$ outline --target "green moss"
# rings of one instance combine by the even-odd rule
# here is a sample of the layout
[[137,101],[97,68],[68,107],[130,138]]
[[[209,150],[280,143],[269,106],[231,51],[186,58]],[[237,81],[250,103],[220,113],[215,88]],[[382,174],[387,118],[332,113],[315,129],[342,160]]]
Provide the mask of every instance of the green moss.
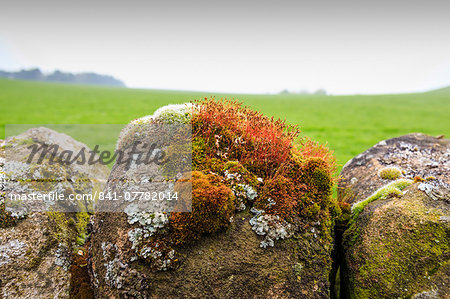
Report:
[[359,218],[345,233],[344,238],[347,251],[347,264],[349,268],[347,272],[350,294],[350,298],[407,298],[415,294],[428,289],[433,281],[433,276],[440,277],[435,279],[445,279],[445,268],[448,264],[448,253],[450,249],[448,241],[448,229],[439,220],[442,211],[430,208],[424,204],[425,196],[419,192],[412,194],[408,193],[408,199],[388,202],[382,209],[383,213],[374,213],[370,216],[363,219]]
[[323,168],[316,168],[312,174],[312,181],[315,185],[320,193],[323,194],[324,198],[328,198],[331,194],[333,183],[332,179],[329,174],[327,170]]
[[316,203],[314,203],[314,204],[304,209],[303,215],[304,215],[308,217],[313,217],[319,213],[320,209],[320,205]]
[[184,113],[175,112],[168,110],[163,112],[159,115],[158,119],[168,124],[189,124],[191,119],[191,113],[188,112]]
[[52,232],[52,236],[58,243],[62,243],[67,244],[65,243],[69,242],[74,239],[74,230],[70,227],[69,223],[69,219],[71,219],[65,214],[67,213],[57,212],[47,212],[50,221],[52,221],[54,230]]
[[309,187],[311,191],[310,195],[314,199],[320,199],[322,207],[327,207],[330,202],[330,198],[332,194],[332,190],[334,183],[329,163],[321,158],[315,157],[311,157],[299,162],[301,167],[300,171],[297,175],[301,177],[303,183]]
[[[86,212],[80,212],[76,214],[76,216],[77,220],[75,224],[76,229],[77,233],[76,243],[80,246],[84,245],[89,235],[87,233],[87,226],[89,222],[90,218],[90,214]],[[69,224],[70,224],[70,220],[74,221],[71,217],[69,220]]]
[[206,145],[204,139],[199,137],[197,137],[192,139],[192,166],[194,170],[196,170],[205,162],[206,158]]
[[[399,244],[397,238],[385,238],[380,242],[376,242],[368,249],[373,253],[370,259],[367,259],[358,272],[358,281],[363,282],[357,284],[354,292],[355,298],[374,298],[396,296],[409,294],[410,297],[414,292],[414,289],[420,290],[420,286],[429,285],[428,277],[436,273],[440,266],[438,261],[442,259],[445,252],[448,252],[449,247],[446,241],[446,233],[444,228],[429,223],[423,226],[419,226],[416,230],[410,232],[409,237],[401,237],[402,243]],[[377,284],[370,283],[374,279],[380,279]],[[400,289],[402,285],[406,289]]]
[[399,168],[395,167],[387,167],[380,169],[378,172],[379,177],[386,180],[395,180],[401,176],[402,175],[402,171]]
[[355,221],[358,216],[363,209],[370,203],[377,200],[381,199],[385,199],[392,196],[402,196],[402,190],[413,183],[413,180],[404,179],[400,179],[382,187],[366,199],[353,205],[352,208],[352,220]]

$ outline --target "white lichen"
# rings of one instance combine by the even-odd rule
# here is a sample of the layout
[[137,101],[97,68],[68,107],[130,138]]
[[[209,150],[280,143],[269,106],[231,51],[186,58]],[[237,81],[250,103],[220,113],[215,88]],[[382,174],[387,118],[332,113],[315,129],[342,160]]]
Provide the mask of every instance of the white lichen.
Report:
[[19,240],[15,239],[12,240],[3,244],[0,244],[0,266],[7,264],[16,259],[23,256],[25,254],[27,247],[27,245],[23,242]]
[[254,210],[251,212],[256,212],[256,215],[248,221],[252,227],[253,231],[258,235],[265,236],[264,240],[261,241],[260,246],[261,247],[265,248],[269,246],[272,247],[274,246],[274,240],[284,239],[288,238],[293,234],[294,228],[291,224],[283,220],[277,215],[272,215],[264,214],[263,215],[264,211],[251,208]]
[[55,255],[55,259],[54,263],[64,269],[64,271],[68,271],[71,264],[70,254],[69,250],[64,244],[60,243],[59,242]]
[[239,187],[243,188],[244,192],[245,191],[247,199],[251,201],[253,201],[258,195],[256,190],[255,190],[249,185],[242,184],[238,184]]
[[4,171],[9,180],[15,181],[24,179],[25,175],[29,172],[30,166],[31,165],[22,162],[14,161],[8,161],[3,164],[3,173]]

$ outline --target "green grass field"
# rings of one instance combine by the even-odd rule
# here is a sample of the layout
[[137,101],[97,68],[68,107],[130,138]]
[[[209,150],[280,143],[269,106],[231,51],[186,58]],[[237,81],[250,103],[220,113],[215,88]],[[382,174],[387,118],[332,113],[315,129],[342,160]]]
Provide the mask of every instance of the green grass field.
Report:
[[[303,134],[328,145],[332,149],[341,165],[353,157],[381,140],[413,132],[420,132],[432,135],[444,134],[450,137],[450,89],[444,89],[426,93],[393,95],[356,96],[315,96],[289,95],[254,95],[216,94],[205,92],[188,92],[98,87],[19,81],[0,79],[0,93],[1,121],[0,139],[4,136],[5,124],[126,124],[132,119],[153,113],[158,107],[171,103],[181,103],[208,96],[234,98],[267,115],[285,119],[288,123],[300,125]],[[80,139],[90,145],[89,141]]]

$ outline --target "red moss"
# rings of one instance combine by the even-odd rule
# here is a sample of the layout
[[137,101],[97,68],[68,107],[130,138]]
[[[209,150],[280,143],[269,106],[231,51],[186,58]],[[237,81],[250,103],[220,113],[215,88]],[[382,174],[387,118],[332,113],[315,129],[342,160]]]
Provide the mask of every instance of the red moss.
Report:
[[300,140],[299,145],[295,149],[295,153],[304,158],[319,158],[325,162],[327,167],[327,171],[331,174],[335,172],[337,168],[336,161],[335,157],[333,156],[333,152],[328,149],[326,145],[319,144],[318,142],[312,140],[308,137],[305,137]]
[[300,139],[298,145],[294,142],[299,133],[299,129],[295,126],[286,125],[285,121],[269,118],[234,101],[206,99],[196,102],[192,122],[195,144],[193,158],[193,164],[206,172],[223,173],[230,160],[238,162],[254,176],[261,176],[264,180],[264,184],[254,205],[257,209],[262,209],[269,213],[278,215],[287,220],[295,218],[300,214],[304,216],[311,217],[318,214],[317,208],[326,210],[330,207],[335,211],[341,211],[336,202],[331,199],[332,189],[335,182],[332,177],[336,169],[336,161],[328,148],[306,137]]
[[196,114],[195,112],[192,119],[193,131],[193,137],[200,137],[205,140],[207,157],[220,157],[230,160],[237,160],[248,169],[259,175],[266,176],[273,174],[280,165],[288,158],[292,146],[293,140],[299,135],[299,129],[295,126],[288,125],[285,121],[279,120],[265,116],[260,113],[243,106],[239,102],[222,100],[217,101],[213,98],[209,99],[206,98],[202,101],[194,102]]
[[213,175],[206,175],[195,170],[192,174],[192,212],[173,212],[170,216],[170,223],[172,231],[172,235],[174,244],[185,244],[195,240],[199,239],[202,234],[209,233],[213,233],[227,227],[230,223],[230,219],[234,212],[234,197],[232,191],[226,186],[220,182],[218,177]]
[[414,179],[414,183],[421,182],[423,182],[427,180],[419,176],[415,176]]
[[[282,175],[277,176],[268,180],[267,180],[262,189],[261,195],[255,203],[255,208],[264,210],[270,214],[278,215],[284,219],[290,220],[295,212],[300,209],[302,204],[300,195],[304,193],[306,186],[300,185],[295,185],[295,181],[290,178]],[[270,203],[269,198],[275,202],[273,205]]]

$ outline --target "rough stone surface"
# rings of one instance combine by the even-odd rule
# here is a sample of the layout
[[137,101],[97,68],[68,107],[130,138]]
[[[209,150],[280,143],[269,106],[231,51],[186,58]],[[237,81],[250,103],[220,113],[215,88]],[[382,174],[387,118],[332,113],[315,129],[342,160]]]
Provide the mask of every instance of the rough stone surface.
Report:
[[[449,189],[450,179],[450,147],[448,139],[431,137],[423,134],[415,133],[379,142],[379,143],[347,162],[341,171],[342,180],[340,184],[341,191],[347,188],[351,189],[353,197],[348,194],[346,201],[352,204],[371,195],[372,193],[390,181],[381,179],[378,174],[380,170],[386,167],[397,166],[400,170],[404,171],[403,178],[413,179],[417,176],[424,178],[434,177],[437,180],[430,180],[429,184],[436,185],[444,192]],[[342,198],[343,193],[339,194]],[[442,196],[448,198],[448,196]]]
[[127,296],[139,298],[182,297],[210,297],[229,298],[241,296],[249,298],[263,297],[278,298],[322,298],[328,296],[328,274],[331,269],[331,245],[322,243],[313,235],[320,234],[320,227],[311,225],[307,233],[297,235],[284,241],[280,241],[273,247],[264,248],[260,247],[261,240],[253,231],[249,221],[253,216],[247,212],[236,214],[230,228],[225,232],[204,237],[193,245],[178,249],[177,256],[181,265],[176,269],[154,272],[142,260],[134,260],[135,253],[128,238],[128,232],[132,227],[127,224],[126,216],[119,213],[96,215],[96,228],[92,243],[92,266],[94,275],[96,295],[101,298],[110,297],[123,297]]
[[[260,216],[262,211],[251,208],[259,193],[244,180],[248,173],[236,174],[225,171],[221,184],[215,185],[234,192],[241,204],[236,206],[236,212],[229,221],[228,227],[214,233],[204,234],[193,242],[187,244],[173,246],[176,252],[166,252],[160,247],[146,247],[144,252],[140,251],[141,256],[154,258],[149,261],[137,256],[136,248],[141,241],[142,235],[167,230],[165,218],[159,215],[157,224],[150,220],[150,215],[134,212],[132,207],[125,208],[123,213],[96,213],[92,234],[90,254],[90,267],[97,297],[102,298],[237,298],[327,298],[329,294],[329,274],[331,270],[331,253],[332,249],[331,228],[332,220],[330,214],[325,214],[320,220],[300,219],[296,224],[296,229],[291,229],[276,217]],[[134,186],[114,183],[128,173],[124,168],[114,166],[105,189],[120,192],[134,190]],[[128,171],[138,174],[154,177],[151,168],[144,166]],[[118,148],[123,149],[124,141],[131,130],[125,129],[119,139]],[[140,123],[156,118],[152,116],[136,120],[132,123]],[[253,184],[264,184],[264,179],[255,177]],[[230,188],[224,186],[227,180],[234,183]],[[158,260],[157,269],[154,268],[154,260]],[[170,229],[166,234],[171,235]]]
[[381,142],[351,160],[343,167],[339,193],[340,199],[353,205],[364,200],[380,188],[393,181],[380,178],[378,174],[381,169],[394,166],[403,171],[400,179],[410,179],[414,182],[400,194],[383,197],[368,204],[357,217],[350,221],[350,226],[344,233],[343,240],[341,278],[345,283],[340,291],[353,298],[401,298],[405,297],[424,298],[443,298],[449,294],[450,268],[449,262],[450,252],[449,245],[450,225],[448,220],[450,216],[449,196],[450,164],[450,140],[442,138],[436,138],[420,134],[410,134]]
[[[77,236],[76,223],[77,216],[73,213],[51,212],[31,212],[17,219],[15,224],[0,228],[0,298],[69,298],[72,278],[69,270],[72,260],[73,247]],[[6,140],[1,146],[0,158],[4,159],[0,163],[0,171],[7,178],[15,177],[19,178],[29,175],[32,179],[34,174],[45,171],[46,165],[32,165],[25,163],[30,151],[27,146],[38,143],[50,145],[55,144],[60,145],[60,150],[71,150],[76,152],[86,145],[76,141],[68,136],[42,127],[29,130],[22,134]],[[104,166],[98,166],[80,165],[73,168],[66,166],[58,166],[64,171],[71,174],[74,179],[81,177],[100,184],[106,180],[109,170]],[[10,186],[2,196],[7,196],[10,192],[24,194],[33,190],[31,181],[16,186],[21,186],[17,189]],[[7,167],[15,163],[24,167],[20,168]],[[9,151],[5,161],[5,150]],[[72,191],[66,191],[71,193],[76,188],[72,186]],[[6,213],[4,209],[0,213]],[[88,188],[82,191],[87,192]]]

